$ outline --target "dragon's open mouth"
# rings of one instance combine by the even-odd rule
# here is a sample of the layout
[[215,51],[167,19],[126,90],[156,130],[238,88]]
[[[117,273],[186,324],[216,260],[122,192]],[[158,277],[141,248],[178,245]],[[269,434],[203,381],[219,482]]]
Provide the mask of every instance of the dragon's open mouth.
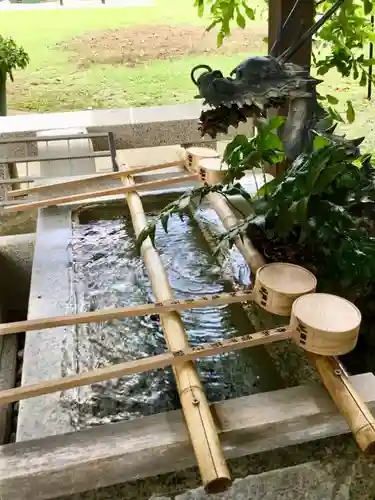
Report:
[[220,105],[207,110],[203,110],[199,118],[199,126],[198,128],[202,136],[209,135],[212,139],[216,138],[218,134],[227,134],[230,126],[236,127],[237,129],[240,123],[244,123],[250,118],[266,117],[267,109],[275,107],[276,108],[285,106],[286,98],[272,98],[262,105],[253,103],[252,105],[245,104],[241,106],[237,104],[233,104],[229,107],[226,105]]

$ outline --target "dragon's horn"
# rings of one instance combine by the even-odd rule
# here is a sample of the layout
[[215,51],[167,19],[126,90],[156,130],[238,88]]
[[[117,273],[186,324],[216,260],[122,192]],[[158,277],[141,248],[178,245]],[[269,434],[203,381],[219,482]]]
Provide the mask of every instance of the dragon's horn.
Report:
[[196,80],[195,76],[195,72],[200,69],[204,69],[208,72],[212,72],[213,71],[211,67],[207,65],[203,64],[202,64],[195,66],[191,71],[191,75],[190,73],[191,79],[196,86],[198,86],[197,80]]

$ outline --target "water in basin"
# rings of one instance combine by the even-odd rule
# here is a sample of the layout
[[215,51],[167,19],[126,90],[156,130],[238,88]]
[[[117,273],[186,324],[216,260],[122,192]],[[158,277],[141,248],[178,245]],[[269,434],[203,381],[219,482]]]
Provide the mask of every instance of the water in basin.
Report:
[[[132,224],[125,205],[120,208],[113,208],[81,214],[79,222],[74,223],[72,245],[75,299],[77,312],[153,302],[154,298],[143,261],[136,251]],[[77,389],[74,398],[73,423],[77,429],[109,422],[129,419],[178,408],[179,401],[171,369],[138,374],[108,381]],[[226,273],[211,254],[198,225],[190,219],[181,220],[175,217],[170,220],[169,231],[166,235],[161,227],[157,227],[156,244],[167,272],[175,297],[180,298],[231,291],[231,284]],[[164,352],[166,348],[161,327],[156,319],[148,317],[135,317],[114,320],[110,322],[77,326],[76,334],[75,365],[78,372],[120,362],[154,355]],[[279,388],[279,380],[273,367],[262,348],[254,348],[244,351],[201,359],[196,364],[209,401],[215,401]],[[243,334],[251,331],[247,317],[240,304],[216,308],[194,309],[181,313],[191,346]],[[151,220],[160,209],[160,204],[144,202],[147,217]],[[241,271],[238,279],[247,281],[248,276]]]

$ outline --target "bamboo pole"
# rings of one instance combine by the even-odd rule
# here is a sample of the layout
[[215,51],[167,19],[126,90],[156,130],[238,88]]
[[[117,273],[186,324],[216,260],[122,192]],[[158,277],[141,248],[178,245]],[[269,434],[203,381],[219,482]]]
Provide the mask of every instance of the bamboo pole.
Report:
[[355,438],[358,445],[363,452],[375,453],[375,420],[372,414],[357,392],[354,388],[345,372],[342,369],[339,363],[332,357],[327,356],[313,355],[309,353],[309,357],[314,364],[325,386],[339,410],[347,422]]
[[[89,370],[83,373],[52,380],[45,381],[5,390],[0,392],[0,407],[18,401],[78,387],[125,376],[173,366],[175,370],[181,369],[189,363],[192,367],[192,361],[205,357],[211,356],[266,344],[286,339],[292,335],[292,330],[287,326],[232,338],[195,346],[140,359],[125,362],[95,370]],[[227,476],[224,481],[222,476],[217,479],[215,474],[216,484],[210,486],[218,486],[218,480],[228,484]],[[201,405],[201,398],[191,403],[193,407]],[[192,429],[196,437],[199,430],[199,426]],[[205,460],[210,461],[212,455],[208,455]],[[196,386],[194,396],[199,396],[196,392]],[[203,444],[201,444],[202,452],[204,451]],[[200,415],[197,422],[201,421]]]
[[182,311],[190,309],[210,307],[214,307],[236,303],[248,302],[253,300],[253,292],[234,292],[215,295],[210,295],[177,300],[170,300],[153,304],[152,303],[125,307],[121,308],[106,308],[93,311],[70,315],[46,317],[29,320],[0,324],[0,336],[24,332],[88,323],[97,323],[120,318],[140,316],[176,311]]
[[[346,419],[350,429],[354,436],[358,445],[362,450],[375,449],[375,426],[373,417],[360,397],[345,379],[335,373],[337,363],[332,356],[322,357],[309,352],[309,357],[321,378],[323,383],[339,410]],[[253,246],[247,237],[243,236],[242,242],[234,241],[237,247],[244,257],[254,275],[259,268],[266,264],[266,260],[263,257]],[[231,229],[235,224],[236,218],[224,199],[220,195],[210,198],[211,206],[221,218],[226,214],[226,219],[221,219],[227,230]],[[243,252],[244,245],[250,245],[251,252]],[[234,219],[229,216],[232,212]]]
[[[212,206],[219,217],[225,229],[228,231],[238,224],[238,220],[226,202],[222,195],[218,193],[209,193],[206,198]],[[252,262],[252,268],[257,269],[263,266],[265,262],[261,255],[255,248],[249,239],[246,237],[241,238],[237,236],[235,243],[238,249],[248,263]]]
[[[22,189],[15,190],[10,193],[12,197],[24,195],[30,195],[48,192],[49,190],[59,188],[63,189],[84,185],[89,181],[98,180],[98,181],[105,180],[121,179],[124,173],[120,172],[114,172],[98,174],[88,177],[60,182],[55,182]],[[132,175],[137,175],[143,173],[156,171],[176,166],[184,166],[184,161],[180,160],[161,164],[147,165],[131,168],[129,173]],[[33,180],[37,180],[39,178],[33,178]]]
[[[225,491],[232,483],[229,470],[226,464],[213,417],[207,400],[194,364],[190,361],[174,367],[173,371],[175,376],[181,404],[186,423],[201,475],[205,490],[210,493]],[[158,301],[173,300],[173,293],[161,259],[148,237],[142,245],[141,251],[148,273],[153,292]],[[161,321],[165,338],[170,351],[184,350],[188,348],[188,339],[180,315],[175,312],[162,314]],[[134,229],[137,237],[147,225],[147,221],[139,194],[134,190],[135,184],[132,178],[128,177],[123,180],[124,186],[133,191],[125,194],[132,219]]]
[[122,186],[89,192],[80,193],[30,202],[28,203],[16,204],[3,208],[3,213],[18,212],[27,210],[43,208],[64,204],[68,204],[73,202],[82,201],[93,198],[124,194],[135,189],[140,190],[155,190],[165,186],[197,180],[197,176],[193,174],[176,177],[145,182],[137,184],[136,188],[133,186]]

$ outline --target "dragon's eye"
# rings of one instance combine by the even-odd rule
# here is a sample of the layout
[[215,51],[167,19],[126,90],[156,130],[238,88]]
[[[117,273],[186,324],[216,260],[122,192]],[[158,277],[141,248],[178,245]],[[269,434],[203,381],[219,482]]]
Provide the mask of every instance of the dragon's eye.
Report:
[[212,72],[212,76],[216,78],[223,78],[223,75],[221,71],[217,70],[216,70]]

